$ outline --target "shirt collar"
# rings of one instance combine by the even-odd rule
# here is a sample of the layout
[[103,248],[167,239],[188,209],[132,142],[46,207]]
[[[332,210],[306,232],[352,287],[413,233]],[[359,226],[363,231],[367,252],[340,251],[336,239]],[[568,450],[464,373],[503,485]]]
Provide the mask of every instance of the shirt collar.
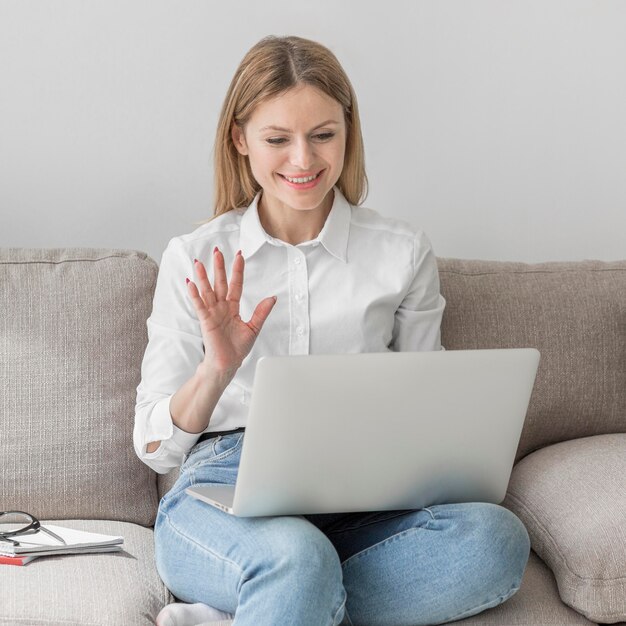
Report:
[[271,238],[264,230],[260,222],[258,214],[257,206],[261,193],[259,192],[244,212],[240,225],[240,247],[244,259],[249,259],[265,242],[270,242]]
[[[334,198],[332,207],[323,227],[317,238],[311,241],[318,241],[334,256],[345,263],[351,219],[351,208],[349,203],[338,187],[334,186]],[[280,245],[277,240],[268,235],[262,227],[258,213],[258,203],[261,193],[259,192],[244,212],[240,225],[240,247],[246,260],[259,250],[264,243],[275,245]]]

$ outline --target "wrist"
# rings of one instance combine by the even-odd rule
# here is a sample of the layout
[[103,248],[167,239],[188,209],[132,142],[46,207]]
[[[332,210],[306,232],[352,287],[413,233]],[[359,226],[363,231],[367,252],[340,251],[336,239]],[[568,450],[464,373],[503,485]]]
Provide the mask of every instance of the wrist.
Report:
[[203,432],[207,427],[214,409],[224,391],[234,376],[234,372],[219,372],[205,365],[197,368],[194,374],[173,396],[170,401],[170,414],[174,425],[187,433],[194,434]]
[[223,392],[233,379],[240,366],[228,369],[221,369],[206,361],[199,364],[196,370],[195,376],[199,385],[205,386],[207,383]]

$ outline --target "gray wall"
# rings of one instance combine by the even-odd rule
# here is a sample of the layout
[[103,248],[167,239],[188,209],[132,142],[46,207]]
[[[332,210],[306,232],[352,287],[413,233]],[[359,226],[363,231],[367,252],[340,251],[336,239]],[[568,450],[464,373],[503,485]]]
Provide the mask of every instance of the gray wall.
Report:
[[438,256],[529,261],[626,258],[626,2],[602,0],[453,0],[364,2],[360,0],[323,0],[296,3],[291,0],[217,2],[205,0],[0,0],[0,246],[97,246],[142,249],[159,261],[168,239],[195,229],[194,223],[211,215],[212,147],[217,117],[230,78],[245,51],[265,34],[294,34],[319,40],[335,51],[358,92],[365,137],[370,194],[364,205],[420,225],[429,234]]

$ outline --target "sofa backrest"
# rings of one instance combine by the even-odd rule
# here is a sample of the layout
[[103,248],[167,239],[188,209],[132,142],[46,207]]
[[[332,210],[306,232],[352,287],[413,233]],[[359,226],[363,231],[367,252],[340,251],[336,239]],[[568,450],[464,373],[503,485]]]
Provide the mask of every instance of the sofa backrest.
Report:
[[442,325],[442,343],[446,349],[467,349],[521,347],[535,347],[542,353],[537,376],[517,455],[519,459],[534,450],[556,442],[598,434],[626,432],[626,261],[607,262],[591,261],[534,264],[438,258],[441,290],[447,302]]
[[143,252],[85,248],[51,249],[0,248],[0,510],[23,510],[43,519],[102,519],[123,520],[147,526],[153,524],[158,503],[155,473],[136,457],[132,443],[136,388],[140,380],[140,367],[147,340],[146,318],[150,315],[158,265]]
[[[78,248],[56,249],[0,248],[0,510],[26,510],[44,519],[112,519],[152,525],[158,504],[157,475],[137,459],[131,444],[136,396],[158,266],[147,254],[133,250]],[[542,356],[517,458],[551,443],[597,434],[626,432],[626,261],[527,264],[438,258],[442,291],[447,303],[442,325],[442,343],[448,350],[506,347],[537,347]],[[170,487],[177,473],[159,476],[162,494]]]

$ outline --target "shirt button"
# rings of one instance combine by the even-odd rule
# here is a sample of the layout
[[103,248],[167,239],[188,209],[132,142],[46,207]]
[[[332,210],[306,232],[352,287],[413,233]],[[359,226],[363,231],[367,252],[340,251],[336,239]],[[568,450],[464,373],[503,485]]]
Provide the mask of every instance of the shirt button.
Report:
[[302,294],[298,293],[295,297],[297,301],[301,302],[303,298]]
[[298,257],[297,256],[294,260],[294,263],[297,265],[299,265],[301,261],[302,260]]
[[297,328],[296,331],[298,335],[303,335],[304,333],[304,328],[300,326],[300,327]]

